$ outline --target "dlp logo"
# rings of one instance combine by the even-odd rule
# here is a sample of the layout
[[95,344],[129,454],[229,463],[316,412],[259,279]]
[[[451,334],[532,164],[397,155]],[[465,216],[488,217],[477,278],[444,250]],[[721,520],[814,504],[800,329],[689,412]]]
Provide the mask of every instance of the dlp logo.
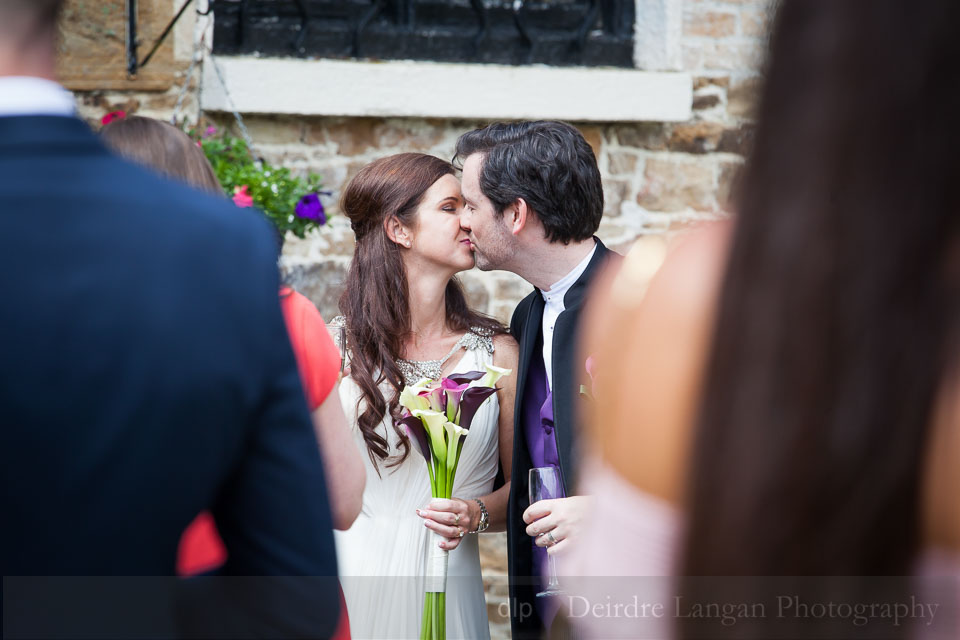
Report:
[[533,613],[533,607],[531,603],[527,602],[518,603],[515,598],[511,598],[508,602],[503,602],[498,605],[498,613],[501,617],[506,618],[510,617],[511,610],[515,611],[515,617],[521,622],[530,617]]

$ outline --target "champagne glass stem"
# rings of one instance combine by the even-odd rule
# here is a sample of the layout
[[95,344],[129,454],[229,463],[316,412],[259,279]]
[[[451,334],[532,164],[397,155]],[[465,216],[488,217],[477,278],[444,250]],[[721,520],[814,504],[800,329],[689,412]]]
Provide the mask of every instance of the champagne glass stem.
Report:
[[547,589],[551,591],[560,590],[556,568],[556,558],[551,554],[549,557],[549,568],[550,572],[549,579],[549,583]]

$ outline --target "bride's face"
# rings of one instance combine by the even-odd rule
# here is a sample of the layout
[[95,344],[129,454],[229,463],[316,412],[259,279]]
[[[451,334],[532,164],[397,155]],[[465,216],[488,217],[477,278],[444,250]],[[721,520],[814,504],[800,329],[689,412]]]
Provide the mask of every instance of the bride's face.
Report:
[[455,272],[471,269],[474,265],[474,258],[467,233],[460,228],[460,215],[463,204],[459,180],[455,176],[447,174],[436,181],[425,193],[418,208],[415,226],[412,232],[412,242],[409,251],[411,257],[435,264],[440,267],[449,267]]

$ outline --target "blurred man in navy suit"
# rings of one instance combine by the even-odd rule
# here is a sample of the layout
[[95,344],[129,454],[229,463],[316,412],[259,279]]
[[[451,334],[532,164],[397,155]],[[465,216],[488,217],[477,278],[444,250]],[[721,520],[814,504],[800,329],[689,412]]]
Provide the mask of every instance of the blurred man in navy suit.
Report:
[[[0,0],[0,470],[3,480],[2,564],[5,634],[136,635],[145,634],[327,636],[338,621],[335,555],[322,464],[279,306],[275,242],[268,224],[253,212],[167,181],[110,154],[74,112],[72,95],[54,82],[56,20],[62,0]],[[222,576],[183,583],[162,576],[172,576],[180,534],[199,512],[209,509],[229,552]],[[146,581],[108,576],[160,576]]]

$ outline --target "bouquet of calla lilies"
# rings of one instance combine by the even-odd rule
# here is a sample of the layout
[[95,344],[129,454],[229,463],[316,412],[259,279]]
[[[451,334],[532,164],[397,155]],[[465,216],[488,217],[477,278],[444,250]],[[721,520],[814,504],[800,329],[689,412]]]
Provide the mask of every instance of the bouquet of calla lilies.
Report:
[[[403,407],[400,422],[413,447],[425,458],[433,498],[450,499],[464,440],[468,434],[473,419],[483,402],[496,392],[495,382],[512,371],[486,364],[486,372],[455,373],[438,381],[423,379],[414,385],[405,387],[400,394],[399,404]],[[420,640],[445,640],[445,589],[448,551],[434,544],[427,568],[424,605]],[[431,532],[434,542],[439,542],[439,535]]]

